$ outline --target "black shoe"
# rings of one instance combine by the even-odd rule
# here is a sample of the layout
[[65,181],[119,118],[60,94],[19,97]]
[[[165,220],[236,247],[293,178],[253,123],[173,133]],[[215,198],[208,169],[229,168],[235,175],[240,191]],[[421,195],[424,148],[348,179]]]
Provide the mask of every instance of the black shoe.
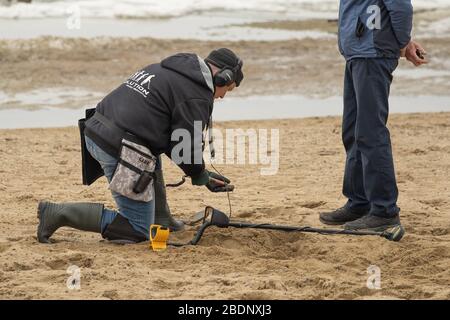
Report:
[[386,218],[373,215],[367,215],[355,221],[346,223],[344,226],[344,229],[349,230],[365,230],[376,231],[381,232],[393,227],[401,225],[400,221],[399,214],[392,218]]
[[331,212],[325,212],[321,213],[319,218],[322,223],[329,225],[342,225],[348,222],[352,221],[357,220],[369,213],[369,209],[364,210],[360,210],[350,209],[346,207],[343,207]]

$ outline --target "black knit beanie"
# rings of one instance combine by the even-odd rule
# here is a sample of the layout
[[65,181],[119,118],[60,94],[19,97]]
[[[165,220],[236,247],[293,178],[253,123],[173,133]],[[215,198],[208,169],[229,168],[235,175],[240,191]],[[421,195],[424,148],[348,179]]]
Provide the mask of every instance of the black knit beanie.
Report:
[[[229,49],[225,48],[220,48],[222,49],[213,50],[205,60],[205,61],[210,63],[221,69],[228,66],[231,70],[236,68],[235,78],[236,85],[238,88],[244,77],[242,70],[242,66],[243,62],[236,54]],[[240,63],[240,66],[237,65]]]

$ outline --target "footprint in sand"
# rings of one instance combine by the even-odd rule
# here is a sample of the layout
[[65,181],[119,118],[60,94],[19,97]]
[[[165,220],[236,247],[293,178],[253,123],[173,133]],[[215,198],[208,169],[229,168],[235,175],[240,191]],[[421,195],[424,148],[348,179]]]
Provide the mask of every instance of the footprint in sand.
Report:
[[253,291],[241,293],[234,297],[235,299],[242,300],[268,300],[273,298],[269,293],[265,293],[258,291],[254,290],[256,291]]
[[76,253],[74,254],[68,255],[45,262],[45,264],[53,270],[57,270],[64,269],[71,265],[75,265],[79,267],[83,267],[88,268],[92,267],[94,260],[81,253]]
[[7,243],[0,243],[0,253],[2,253],[8,250],[12,245]]
[[322,206],[326,204],[326,202],[324,201],[307,201],[305,202],[300,202],[296,204],[300,206],[301,207],[310,209],[314,209]]
[[103,292],[102,297],[112,300],[116,300],[120,298],[119,297],[117,290],[108,290]]
[[414,149],[414,150],[410,152],[410,154],[419,155],[423,155],[427,154],[427,151],[426,150],[418,149]]
[[431,234],[434,236],[445,236],[449,234],[450,234],[450,228],[435,228],[431,230]]
[[34,266],[27,264],[15,262],[11,265],[8,265],[3,268],[3,270],[8,272],[21,271],[29,271],[34,269]]
[[237,215],[238,217],[243,218],[247,218],[252,216],[257,212],[253,211],[246,211],[248,212],[243,212]]
[[318,155],[321,156],[332,156],[336,155],[340,153],[340,151],[328,150],[322,150],[318,152]]
[[244,246],[243,242],[233,239],[226,239],[222,244],[223,247],[229,249],[238,250],[242,250],[242,249]]
[[21,202],[24,201],[30,200],[37,201],[37,198],[32,194],[28,194],[28,193],[26,194],[21,194],[15,197],[15,199]]
[[445,199],[433,199],[429,200],[419,200],[419,202],[428,206],[432,207],[436,209],[438,209],[442,206],[444,206],[447,202],[447,200]]
[[397,175],[397,181],[400,185],[401,184],[409,182],[414,182],[415,179],[414,178],[411,174],[405,172],[399,171]]

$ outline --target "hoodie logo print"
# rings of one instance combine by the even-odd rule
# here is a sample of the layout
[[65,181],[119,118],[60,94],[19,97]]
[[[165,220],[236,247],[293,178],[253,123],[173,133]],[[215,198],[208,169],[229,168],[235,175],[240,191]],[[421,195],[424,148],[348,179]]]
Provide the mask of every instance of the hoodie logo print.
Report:
[[146,83],[147,85],[147,89],[150,90],[151,80],[155,77],[157,76],[154,75],[149,75],[141,84],[143,87]]
[[156,77],[156,75],[153,75],[145,71],[142,70],[137,72],[126,81],[125,83],[127,87],[137,92],[146,98],[147,98],[150,92],[150,88],[152,79]]

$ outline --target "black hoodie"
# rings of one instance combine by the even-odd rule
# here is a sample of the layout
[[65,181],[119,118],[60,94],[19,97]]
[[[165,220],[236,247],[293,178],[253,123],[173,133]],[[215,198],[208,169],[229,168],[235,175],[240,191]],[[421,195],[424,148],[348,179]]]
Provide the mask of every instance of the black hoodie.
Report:
[[[214,89],[211,71],[204,61],[194,54],[180,53],[165,59],[160,63],[150,65],[137,72],[116,89],[105,97],[96,107],[96,111],[115,123],[120,128],[140,138],[152,151],[156,155],[165,153],[171,158],[171,151],[178,142],[171,142],[172,132],[177,129],[186,129],[190,134],[192,155],[190,163],[182,163],[177,165],[189,176],[195,176],[201,173],[205,167],[202,158],[200,163],[194,163],[194,148],[201,150],[203,141],[196,140],[194,134],[194,121],[201,121],[202,132],[207,125],[213,109],[214,97]],[[121,138],[109,128],[98,121],[94,118],[90,118],[86,123],[85,134],[101,147],[104,151],[117,158],[119,154]]]

